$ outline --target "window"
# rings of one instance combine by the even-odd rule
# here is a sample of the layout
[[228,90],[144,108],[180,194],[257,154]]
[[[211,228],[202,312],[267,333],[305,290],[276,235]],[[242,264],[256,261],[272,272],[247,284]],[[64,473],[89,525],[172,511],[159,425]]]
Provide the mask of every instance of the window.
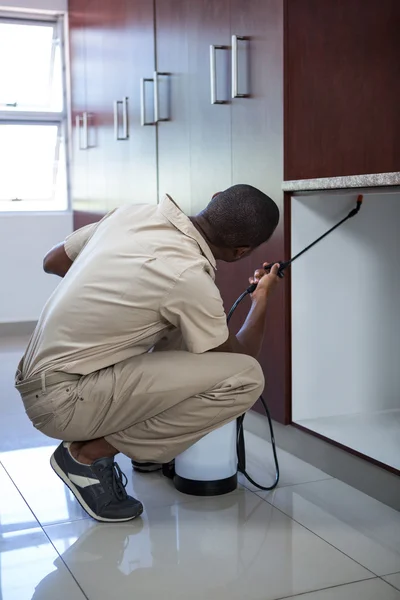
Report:
[[67,126],[64,87],[62,20],[44,21],[0,18],[0,207],[0,211],[63,210],[67,209],[66,146]]

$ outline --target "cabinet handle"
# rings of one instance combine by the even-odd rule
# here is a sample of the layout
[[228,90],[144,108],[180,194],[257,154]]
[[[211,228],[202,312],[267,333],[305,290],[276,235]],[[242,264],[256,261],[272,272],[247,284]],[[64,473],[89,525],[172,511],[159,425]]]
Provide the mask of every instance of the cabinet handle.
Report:
[[158,78],[161,76],[168,76],[169,74],[170,73],[160,72],[154,71],[154,76],[153,74],[154,80],[154,119],[155,123],[161,122],[170,120],[168,119],[170,118],[160,118],[159,115],[159,95]]
[[124,97],[122,102],[123,108],[123,139],[128,140],[129,138],[129,130],[128,109],[128,97]]
[[238,93],[238,40],[244,40],[247,38],[240,36],[232,35],[232,74],[231,78],[232,88],[232,99],[239,98],[243,98],[247,96],[246,94],[242,94]]
[[118,108],[120,101],[116,100],[114,102],[114,136],[117,141],[121,139],[119,136]]
[[[125,97],[121,100],[114,100],[114,132],[115,140],[120,141],[129,139],[128,110],[128,97]],[[122,115],[123,123],[122,121],[123,131],[122,136],[119,135],[119,125],[118,108],[120,104],[122,107]]]
[[141,78],[140,82],[141,100],[141,126],[152,126],[156,124],[155,120],[153,121],[146,121],[146,114],[145,116],[146,105],[145,86],[147,82],[151,82],[154,83],[154,79],[150,78]]
[[210,45],[210,76],[211,98],[211,105],[218,104],[225,104],[226,102],[222,100],[217,100],[217,83],[216,60],[216,50],[227,50],[226,46],[216,45]]
[[82,122],[83,134],[84,144],[82,148],[82,149],[86,150],[89,148],[88,129],[88,114],[85,110],[82,115]]
[[75,124],[76,124],[77,136],[77,142],[78,150],[81,151],[87,149],[83,143],[82,145],[82,132],[81,123],[83,123],[83,114],[81,115],[76,115]]

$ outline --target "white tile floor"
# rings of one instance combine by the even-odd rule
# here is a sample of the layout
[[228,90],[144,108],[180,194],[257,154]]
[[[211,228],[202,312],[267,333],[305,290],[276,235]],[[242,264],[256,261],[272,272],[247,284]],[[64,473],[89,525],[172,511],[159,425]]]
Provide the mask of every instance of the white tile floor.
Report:
[[[12,386],[12,376],[19,354],[17,344],[3,343],[0,349],[0,600],[117,600],[134,597],[142,600],[162,598],[220,600],[226,599],[267,600],[289,598],[300,600],[400,600],[400,514],[285,452],[280,452],[281,482],[279,489],[272,493],[254,492],[244,481],[236,492],[223,497],[202,499],[179,494],[170,482],[157,474],[133,475],[127,458],[118,459],[129,480],[127,490],[141,499],[146,507],[142,518],[127,524],[109,525],[97,524],[82,511],[68,491],[50,469],[48,459],[55,445],[32,428],[24,415],[19,398]],[[265,484],[273,478],[269,444],[247,433],[249,471]]]

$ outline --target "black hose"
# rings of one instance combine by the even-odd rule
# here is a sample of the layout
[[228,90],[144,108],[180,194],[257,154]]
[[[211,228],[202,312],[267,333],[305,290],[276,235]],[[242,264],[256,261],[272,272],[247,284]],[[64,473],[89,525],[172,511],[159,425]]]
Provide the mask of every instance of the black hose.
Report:
[[[280,475],[279,465],[277,455],[275,438],[272,421],[268,407],[263,397],[260,395],[260,399],[264,408],[268,421],[271,438],[271,442],[275,467],[275,480],[271,486],[262,486],[252,479],[246,470],[245,445],[243,422],[245,415],[238,417],[237,422],[237,445],[238,471],[243,474],[246,479],[253,485],[259,489],[265,491],[273,490],[278,484]],[[249,295],[249,291],[247,289],[235,302],[229,312],[227,318],[228,324],[237,307],[244,298]]]

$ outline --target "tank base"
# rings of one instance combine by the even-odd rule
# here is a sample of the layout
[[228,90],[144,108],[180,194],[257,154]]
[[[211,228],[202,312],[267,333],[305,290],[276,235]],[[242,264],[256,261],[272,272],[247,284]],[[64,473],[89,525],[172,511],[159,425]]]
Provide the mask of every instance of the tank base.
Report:
[[187,479],[175,474],[173,481],[177,490],[188,495],[203,496],[214,496],[226,494],[234,491],[237,487],[237,473],[236,473],[230,477],[224,479],[211,481],[204,481]]

